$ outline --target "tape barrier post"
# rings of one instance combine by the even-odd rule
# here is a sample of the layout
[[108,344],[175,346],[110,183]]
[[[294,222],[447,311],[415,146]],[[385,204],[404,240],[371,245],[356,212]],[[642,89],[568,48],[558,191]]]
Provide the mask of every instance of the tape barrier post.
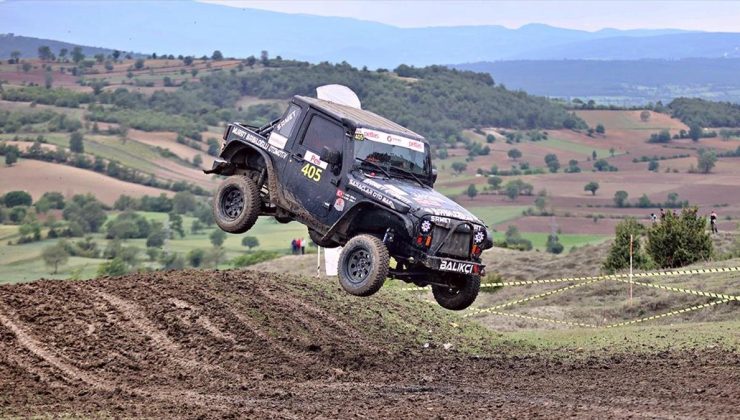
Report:
[[631,233],[630,238],[630,255],[629,288],[629,301],[630,305],[632,304],[633,290],[633,284],[632,286],[633,278],[633,236]]
[[[575,283],[568,286],[486,308],[471,308],[461,317],[466,318],[485,313],[516,318],[551,322],[571,326],[595,328],[600,328],[597,325],[543,318],[529,315],[503,312],[498,310],[508,307],[587,285],[604,280],[612,280],[629,284],[630,302],[632,298],[633,286],[635,285],[718,299],[711,302],[637,319],[601,326],[601,328],[611,328],[625,326],[699,310],[732,301],[740,301],[740,295],[734,295],[675,287],[638,281],[634,281],[634,277],[648,278],[653,277],[666,277],[693,274],[740,272],[740,267],[723,267],[634,273],[632,265],[633,250],[632,245],[630,251],[631,266],[628,274],[614,274],[608,275],[537,280],[504,282],[492,284],[485,284],[480,287],[528,286],[538,284],[548,284],[566,282]],[[428,289],[424,287],[409,287],[400,290],[409,291],[423,291]],[[631,235],[631,245],[634,239]]]
[[317,246],[317,276],[315,277],[320,278],[321,276],[320,272],[321,266],[321,247],[319,246]]

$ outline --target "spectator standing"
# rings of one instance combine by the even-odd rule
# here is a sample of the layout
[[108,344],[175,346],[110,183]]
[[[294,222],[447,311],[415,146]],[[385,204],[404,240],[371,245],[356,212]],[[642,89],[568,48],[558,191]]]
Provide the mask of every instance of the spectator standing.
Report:
[[713,233],[718,233],[717,222],[717,215],[715,210],[713,209],[710,215],[710,224],[712,232]]

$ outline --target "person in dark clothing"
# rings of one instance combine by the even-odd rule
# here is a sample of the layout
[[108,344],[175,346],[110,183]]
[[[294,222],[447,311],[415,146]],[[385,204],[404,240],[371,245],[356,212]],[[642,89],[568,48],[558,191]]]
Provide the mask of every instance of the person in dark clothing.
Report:
[[665,220],[666,214],[664,209],[662,208],[660,208],[660,217],[661,221],[664,220]]
[[297,240],[295,239],[293,239],[291,243],[291,250],[293,255],[296,255],[297,253],[297,248],[298,250],[297,244]]
[[718,233],[717,222],[717,215],[714,209],[713,209],[710,215],[710,224],[712,232],[713,233]]

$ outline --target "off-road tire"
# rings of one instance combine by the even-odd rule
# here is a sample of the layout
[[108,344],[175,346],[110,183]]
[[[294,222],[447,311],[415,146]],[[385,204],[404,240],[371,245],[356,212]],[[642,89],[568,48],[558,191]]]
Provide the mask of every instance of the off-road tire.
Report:
[[437,303],[444,308],[451,310],[463,310],[470,306],[476,299],[480,289],[480,277],[476,275],[444,274],[439,276],[448,282],[450,286],[444,286],[432,285],[432,289],[433,295]]
[[354,237],[347,242],[340,254],[338,271],[340,284],[345,291],[356,296],[369,296],[377,292],[383,285],[388,273],[390,259],[387,247],[379,238],[369,235],[363,234]]
[[322,241],[322,235],[316,231],[308,227],[308,233],[311,240],[317,245],[323,248],[335,248],[339,246],[339,244],[332,240]]
[[258,218],[261,208],[261,201],[258,189],[254,181],[248,177],[242,176],[231,176],[222,182],[218,188],[214,198],[212,208],[216,224],[223,230],[227,232],[236,234],[245,232],[252,228]]

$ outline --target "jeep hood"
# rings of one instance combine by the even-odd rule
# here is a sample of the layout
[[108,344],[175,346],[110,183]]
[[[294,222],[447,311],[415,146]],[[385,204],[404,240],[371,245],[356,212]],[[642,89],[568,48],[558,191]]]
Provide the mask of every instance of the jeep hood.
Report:
[[444,218],[449,218],[463,220],[485,225],[482,221],[466,209],[442,194],[429,187],[423,187],[413,181],[393,178],[369,177],[358,174],[350,177],[350,187],[359,190],[371,198],[387,205],[387,200],[379,199],[378,194],[369,194],[366,189],[371,189],[396,202],[408,208],[414,214],[419,217],[426,215],[432,215]]

